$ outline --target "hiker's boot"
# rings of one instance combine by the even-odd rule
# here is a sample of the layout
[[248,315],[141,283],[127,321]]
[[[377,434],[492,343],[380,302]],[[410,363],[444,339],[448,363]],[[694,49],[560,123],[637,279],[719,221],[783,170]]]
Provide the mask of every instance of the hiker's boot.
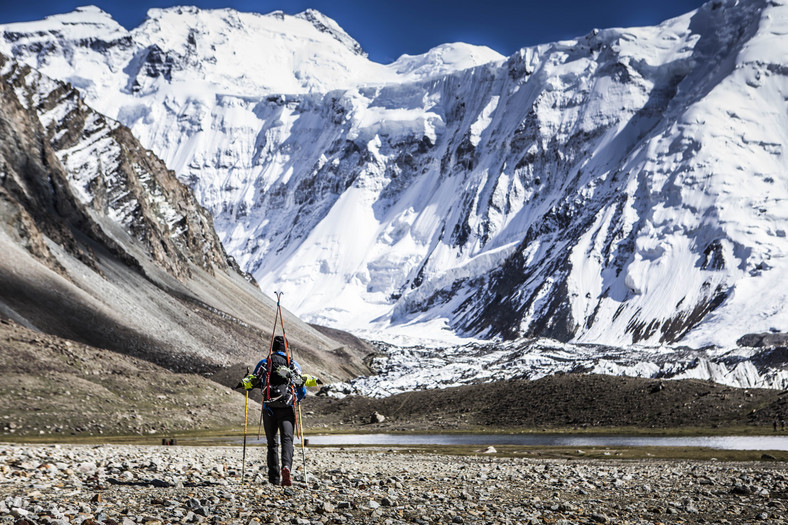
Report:
[[291,486],[292,484],[290,470],[288,467],[283,467],[281,471],[281,485],[284,486]]
[[280,478],[278,470],[269,468],[268,471],[268,480],[271,484],[278,485],[280,484]]

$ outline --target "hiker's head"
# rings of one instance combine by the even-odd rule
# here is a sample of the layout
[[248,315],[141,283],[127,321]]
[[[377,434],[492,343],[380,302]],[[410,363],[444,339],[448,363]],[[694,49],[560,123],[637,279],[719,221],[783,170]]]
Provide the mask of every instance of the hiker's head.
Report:
[[285,345],[284,338],[281,336],[278,336],[274,337],[272,349],[275,352],[280,351],[284,352],[285,350]]

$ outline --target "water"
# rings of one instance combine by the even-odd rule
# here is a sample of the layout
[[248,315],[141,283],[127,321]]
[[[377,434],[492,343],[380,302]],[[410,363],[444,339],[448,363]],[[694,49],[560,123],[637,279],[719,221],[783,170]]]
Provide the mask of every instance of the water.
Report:
[[384,434],[356,434],[312,435],[306,436],[309,444],[316,445],[476,445],[480,446],[497,445],[589,447],[594,446],[617,447],[699,447],[730,450],[769,450],[788,451],[788,436],[704,436],[682,437],[650,436],[590,435],[543,434]]

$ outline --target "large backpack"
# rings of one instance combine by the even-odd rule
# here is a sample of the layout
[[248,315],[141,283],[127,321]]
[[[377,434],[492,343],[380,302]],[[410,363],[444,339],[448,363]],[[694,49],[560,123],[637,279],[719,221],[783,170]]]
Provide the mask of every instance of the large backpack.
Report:
[[[282,408],[292,406],[293,400],[293,392],[290,379],[281,375],[278,371],[281,366],[293,370],[293,368],[288,366],[287,358],[277,353],[273,353],[270,358],[270,362],[265,369],[266,377],[263,383],[263,397],[266,405],[276,408]],[[267,383],[268,379],[268,370],[270,366],[270,397]]]

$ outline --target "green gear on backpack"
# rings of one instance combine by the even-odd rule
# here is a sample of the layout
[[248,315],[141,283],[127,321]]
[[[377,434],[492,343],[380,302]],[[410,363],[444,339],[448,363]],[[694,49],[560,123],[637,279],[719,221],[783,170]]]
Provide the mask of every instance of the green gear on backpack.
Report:
[[289,367],[285,366],[279,366],[275,371],[281,378],[286,379],[291,379],[291,371]]
[[254,374],[250,374],[243,378],[241,382],[245,390],[249,390],[253,388],[256,377]]
[[276,370],[276,372],[281,378],[289,380],[287,381],[297,387],[301,387],[303,384],[303,380],[301,375],[295,370],[286,366],[279,366]]

